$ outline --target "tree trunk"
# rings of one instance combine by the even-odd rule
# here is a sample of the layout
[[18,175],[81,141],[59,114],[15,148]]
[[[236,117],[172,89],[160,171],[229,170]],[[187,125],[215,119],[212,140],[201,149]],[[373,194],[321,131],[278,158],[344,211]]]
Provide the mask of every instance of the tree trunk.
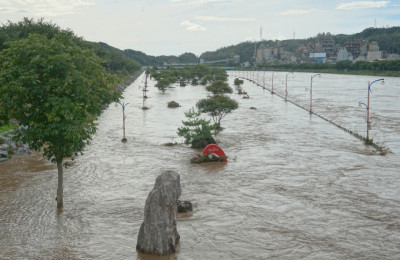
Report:
[[57,207],[58,209],[62,209],[63,207],[63,169],[62,160],[58,161],[57,160],[58,176],[58,180],[57,197]]

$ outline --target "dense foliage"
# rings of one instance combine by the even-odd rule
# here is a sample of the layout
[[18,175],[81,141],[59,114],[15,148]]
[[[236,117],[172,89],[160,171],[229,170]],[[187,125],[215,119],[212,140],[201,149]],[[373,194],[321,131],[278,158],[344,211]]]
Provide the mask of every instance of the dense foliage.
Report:
[[103,61],[102,63],[103,67],[105,67],[107,71],[112,73],[116,73],[122,76],[131,75],[138,71],[141,67],[139,63],[131,58],[127,57],[124,52],[116,48],[110,46],[105,43],[100,42],[98,43],[90,43],[92,48],[96,55],[100,57]]
[[0,53],[1,70],[0,75],[0,101],[1,105],[0,118],[4,121],[11,119],[16,119],[22,127],[19,135],[22,140],[38,150],[44,147],[44,155],[53,160],[58,161],[65,157],[72,156],[76,151],[81,151],[95,129],[94,119],[101,114],[102,107],[118,97],[117,92],[111,86],[114,79],[107,75],[104,69],[100,64],[101,60],[91,52],[80,48],[78,44],[79,40],[68,32],[56,34],[52,39],[47,39],[44,35],[30,34],[27,39],[10,42],[7,48]]
[[239,107],[239,106],[238,102],[225,95],[218,95],[204,99],[201,99],[196,105],[196,106],[201,113],[205,113],[211,116],[214,122],[218,129],[222,128],[221,127],[220,123],[223,118],[228,114]]
[[16,23],[10,22],[7,24],[0,26],[0,51],[6,47],[5,42],[9,41],[13,41],[22,39],[26,39],[30,33],[33,33],[43,35],[50,39],[52,38],[61,31],[60,27],[54,24],[47,22],[45,22],[43,18],[36,21],[28,18],[24,18],[23,20]]
[[225,70],[221,68],[217,67],[211,67],[204,65],[198,64],[193,66],[188,66],[177,68],[168,67],[167,69],[163,69],[159,70],[153,69],[150,71],[151,75],[157,82],[156,87],[163,91],[169,86],[175,83],[179,82],[183,83],[186,81],[191,82],[194,86],[200,81],[202,85],[206,85],[214,80],[227,80],[227,74]]
[[[45,22],[43,18],[36,20],[28,18],[24,18],[23,20],[15,23],[11,22],[4,24],[0,27],[0,51],[6,47],[5,44],[8,41],[13,41],[25,39],[32,33],[42,35],[48,39],[52,39],[56,35],[62,31],[69,31],[67,30],[63,30],[58,26],[49,22]],[[117,75],[124,76],[131,75],[140,69],[140,64],[131,58],[125,55],[124,52],[116,48],[111,47],[104,43],[93,43],[85,41],[81,39],[81,41],[77,43],[82,49],[92,49],[96,54],[98,56],[103,59],[102,64],[109,72],[119,74]]]
[[177,134],[185,138],[185,143],[187,144],[191,143],[193,148],[204,148],[209,142],[209,140],[213,140],[213,134],[214,136],[218,133],[216,125],[210,124],[210,121],[200,117],[201,113],[193,108],[191,108],[188,112],[184,112],[187,119],[186,121],[182,121],[183,127],[178,128]]
[[235,78],[234,83],[234,85],[239,87],[240,86],[244,83],[244,81],[238,78]]
[[46,35],[30,33],[26,38],[5,42],[4,47],[0,53],[0,121],[5,123],[12,119],[17,121],[20,127],[16,130],[16,139],[25,143],[35,150],[43,151],[43,155],[52,161],[57,163],[58,173],[57,208],[63,208],[63,160],[68,157],[72,157],[83,149],[91,141],[91,136],[97,130],[95,121],[101,113],[104,106],[118,99],[120,94],[116,87],[117,78],[106,72],[102,64],[102,60],[89,49],[84,41],[77,37],[70,31],[59,31],[50,37]]
[[206,87],[206,90],[212,93],[214,94],[212,95],[219,95],[227,93],[233,93],[233,89],[231,88],[227,82],[220,80],[215,80],[210,85]]

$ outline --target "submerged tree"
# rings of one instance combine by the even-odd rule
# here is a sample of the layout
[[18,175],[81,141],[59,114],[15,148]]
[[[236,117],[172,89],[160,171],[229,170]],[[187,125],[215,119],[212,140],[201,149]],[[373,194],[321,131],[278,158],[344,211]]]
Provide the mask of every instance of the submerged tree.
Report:
[[212,97],[204,99],[199,100],[196,105],[200,112],[202,113],[206,113],[211,116],[218,129],[221,129],[220,123],[223,118],[228,114],[239,107],[239,106],[238,102],[225,95],[217,95]]
[[234,86],[235,85],[239,87],[244,83],[244,81],[239,79],[240,78],[235,78],[234,82]]
[[220,80],[215,80],[217,81],[213,81],[211,85],[206,87],[206,90],[212,92],[214,95],[218,95],[226,93],[233,93],[233,89],[224,81]]
[[72,32],[64,31],[49,39],[43,35],[32,34],[26,39],[6,43],[7,48],[0,52],[0,118],[4,121],[11,119],[17,120],[20,127],[17,131],[17,139],[27,144],[35,150],[43,150],[43,156],[52,161],[57,163],[58,173],[57,206],[60,210],[63,206],[63,160],[83,151],[84,146],[90,143],[91,136],[96,130],[95,120],[101,114],[103,106],[118,99],[119,95],[111,85],[114,81],[101,65],[101,60],[91,51],[79,47],[81,40],[74,36]]
[[192,108],[187,112],[184,113],[188,121],[182,121],[183,127],[178,128],[178,135],[185,138],[185,143],[187,144],[191,143],[193,148],[204,148],[208,144],[215,143],[213,136],[219,133],[218,132],[215,125],[211,125],[209,120],[204,119],[200,117],[201,113]]

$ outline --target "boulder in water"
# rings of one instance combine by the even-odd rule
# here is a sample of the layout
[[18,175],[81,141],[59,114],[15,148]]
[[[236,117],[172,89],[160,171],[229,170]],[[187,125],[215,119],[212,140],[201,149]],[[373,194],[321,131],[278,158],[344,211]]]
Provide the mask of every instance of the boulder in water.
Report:
[[148,196],[145,204],[144,215],[144,220],[139,231],[136,249],[143,253],[161,256],[171,255],[176,252],[176,248],[179,242],[180,237],[177,231],[177,200],[181,194],[180,175],[173,171],[165,171],[156,178],[155,186]]

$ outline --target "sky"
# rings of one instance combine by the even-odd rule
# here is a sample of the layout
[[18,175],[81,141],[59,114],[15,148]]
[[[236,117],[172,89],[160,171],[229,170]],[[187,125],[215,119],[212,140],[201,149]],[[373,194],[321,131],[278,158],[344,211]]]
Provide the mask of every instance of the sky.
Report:
[[316,36],[318,33],[349,34],[357,33],[369,27],[385,27],[400,26],[400,0],[376,1],[303,0],[299,1],[288,0],[131,0],[0,0],[0,23],[4,25],[9,21],[16,22],[20,21],[25,17],[37,19],[44,17],[44,21],[53,23],[64,29],[71,29],[76,35],[93,42],[103,42],[120,49],[130,49],[144,52],[149,55],[179,55],[187,52],[191,52],[198,56],[203,53],[247,41],[296,39],[303,39]]

